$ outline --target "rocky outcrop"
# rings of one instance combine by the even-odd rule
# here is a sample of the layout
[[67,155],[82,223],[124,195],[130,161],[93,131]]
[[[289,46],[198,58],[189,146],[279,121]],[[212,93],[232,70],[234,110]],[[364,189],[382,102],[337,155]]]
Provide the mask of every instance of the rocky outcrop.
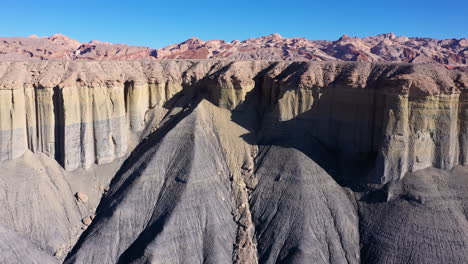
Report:
[[184,42],[167,46],[157,51],[157,58],[162,59],[219,59],[242,60],[281,60],[342,61],[368,61],[372,62],[391,61],[420,63],[435,62],[450,65],[467,66],[467,38],[438,40],[427,38],[410,38],[403,36],[397,36],[391,33],[361,38],[344,35],[336,41],[314,41],[303,38],[284,38],[278,34],[274,34],[257,38],[253,38],[242,41],[227,42],[220,40],[203,41],[196,38],[191,38]]
[[30,37],[0,38],[0,60],[112,60],[161,59],[197,59],[260,60],[279,61],[277,60],[298,61],[358,61],[381,62],[386,61],[420,63],[426,63],[430,62],[443,64],[452,69],[466,70],[468,62],[468,38],[439,40],[428,38],[410,38],[403,36],[397,36],[392,33],[388,33],[363,38],[344,36],[335,41],[315,41],[304,38],[283,38],[280,34],[275,34],[241,41],[235,40],[231,42],[220,40],[214,40],[204,41],[194,37],[183,42],[170,45],[160,49],[152,49],[147,47],[133,46],[97,41],[82,43],[57,33],[49,37]]
[[92,41],[88,43],[82,43],[61,34],[55,34],[49,37],[38,37],[34,35],[27,37],[0,37],[0,60],[4,61],[19,60],[21,61],[26,60],[127,60],[149,58],[154,57],[154,51],[147,47],[131,46],[123,44],[113,44],[105,42],[96,41]]

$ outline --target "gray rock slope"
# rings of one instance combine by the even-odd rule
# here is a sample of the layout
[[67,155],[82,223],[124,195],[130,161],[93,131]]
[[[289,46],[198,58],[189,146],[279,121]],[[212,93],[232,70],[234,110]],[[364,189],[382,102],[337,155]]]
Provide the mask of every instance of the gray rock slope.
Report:
[[[78,232],[73,228],[80,224],[80,210],[71,190],[64,178],[60,167],[57,163],[47,162],[47,158],[37,157],[31,153],[26,153],[23,159],[2,163],[2,178],[0,192],[0,209],[2,213],[0,217],[0,226],[14,230],[34,243],[45,252],[52,255],[60,249],[70,248],[73,243]],[[9,240],[1,240],[5,243]]]
[[446,171],[430,168],[413,173],[399,182],[389,184],[381,190],[368,193],[366,198],[359,202],[360,227],[362,248],[361,255],[363,263],[468,263],[468,220],[468,193],[466,187],[468,183],[468,172],[466,167],[456,167],[450,171]]
[[263,263],[359,263],[359,239],[357,209],[348,195],[324,170],[305,155],[297,150],[273,146],[267,148],[259,157],[260,161],[257,173],[259,184],[251,195],[252,212],[257,233],[259,261]]
[[60,262],[57,259],[41,250],[34,244],[27,239],[23,237],[16,232],[0,224],[0,263],[20,263],[43,264],[55,264]]
[[235,242],[236,228],[232,215],[234,205],[231,194],[229,176],[226,161],[219,151],[220,144],[208,115],[202,105],[194,109],[187,108],[172,118],[177,119],[186,116],[179,122],[173,125],[174,120],[168,120],[165,128],[161,128],[161,132],[150,135],[134,152],[118,173],[102,206],[98,208],[97,216],[94,222],[82,237],[65,263],[229,263],[232,259],[233,246]]

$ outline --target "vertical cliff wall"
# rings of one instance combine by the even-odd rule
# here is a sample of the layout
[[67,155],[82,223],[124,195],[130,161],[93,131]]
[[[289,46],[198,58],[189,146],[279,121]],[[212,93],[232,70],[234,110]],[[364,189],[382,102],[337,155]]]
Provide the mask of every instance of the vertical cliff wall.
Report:
[[365,180],[376,183],[382,183],[401,178],[406,172],[433,166],[444,169],[450,169],[457,164],[466,164],[466,128],[465,117],[466,105],[465,101],[466,75],[450,72],[427,66],[401,65],[373,65],[369,64],[321,65],[304,64],[300,67],[294,64],[282,71],[270,70],[262,80],[262,89],[261,96],[265,106],[262,133],[262,140],[267,143],[276,142],[299,149],[320,161],[324,155],[316,149],[323,148],[330,153],[332,161],[322,160],[321,165],[343,180],[355,180],[357,175],[365,175]]
[[[447,170],[457,164],[467,164],[467,96],[465,92],[468,83],[466,74],[455,72],[433,65],[348,63],[262,62],[191,61],[133,62],[0,62],[0,160],[19,158],[27,149],[54,157],[67,170],[89,167],[93,164],[104,164],[126,155],[147,135],[158,128],[159,123],[170,110],[195,97],[203,97],[220,107],[236,112],[249,111],[258,118],[258,126],[249,129],[256,139],[252,144],[268,143],[298,148],[313,158],[330,173],[344,180],[352,179],[358,176],[370,182],[384,182],[401,178],[406,172],[433,166]],[[317,154],[322,147],[329,157]]]

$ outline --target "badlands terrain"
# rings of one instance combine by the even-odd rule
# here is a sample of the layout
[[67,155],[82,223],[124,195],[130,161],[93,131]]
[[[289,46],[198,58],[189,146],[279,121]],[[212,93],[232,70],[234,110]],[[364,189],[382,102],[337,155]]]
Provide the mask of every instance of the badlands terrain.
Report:
[[448,65],[449,68],[464,66],[468,64],[468,38],[436,40],[438,39],[398,36],[392,33],[388,33],[363,38],[351,37],[344,35],[336,41],[310,40],[303,38],[283,38],[280,34],[275,34],[241,41],[237,40],[229,42],[222,40],[214,40],[204,41],[194,37],[182,42],[158,49],[97,41],[83,43],[60,34],[56,34],[49,37],[38,37],[34,35],[27,37],[0,37],[0,60],[124,60],[147,59],[202,59],[235,60],[269,60],[276,61],[280,60],[297,61],[357,61],[380,62],[388,61],[399,62],[422,63],[434,62]]
[[190,40],[158,50],[148,48],[99,42],[81,43],[64,36],[0,38],[0,234],[0,263],[440,263],[468,263],[468,75],[465,71],[468,52],[467,39],[440,40],[399,37],[387,34],[364,38],[343,37],[337,41],[311,41],[301,38],[286,39],[276,35],[234,42]]

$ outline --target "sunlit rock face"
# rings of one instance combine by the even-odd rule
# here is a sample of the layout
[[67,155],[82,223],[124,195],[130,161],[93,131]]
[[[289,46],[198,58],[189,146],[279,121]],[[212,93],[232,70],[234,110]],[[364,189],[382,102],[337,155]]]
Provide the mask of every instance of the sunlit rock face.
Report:
[[[0,62],[0,167],[1,171],[0,206],[11,214],[1,218],[0,248],[10,252],[5,261],[21,256],[70,263],[358,263],[400,263],[403,244],[419,245],[420,251],[405,251],[405,258],[430,263],[437,261],[464,261],[466,236],[448,239],[449,233],[439,225],[429,230],[429,235],[441,236],[436,242],[457,251],[451,257],[441,249],[434,259],[428,249],[420,246],[425,237],[415,238],[404,234],[429,226],[422,219],[433,212],[434,224],[447,215],[454,224],[465,216],[464,206],[463,177],[468,160],[467,74],[433,64],[412,64],[355,62],[215,61],[166,60],[162,61],[84,61]],[[393,224],[380,225],[383,216],[400,219],[401,211],[399,207],[414,215],[414,225],[404,228]],[[3,239],[16,240],[15,248],[9,250]],[[387,232],[394,232],[402,241],[389,238]],[[450,203],[450,215],[439,204]],[[32,247],[31,253],[21,252],[23,247]],[[382,251],[386,244],[392,244],[388,253]],[[459,177],[451,181],[443,177]]]
[[[81,167],[88,168],[93,164],[109,163],[126,155],[147,135],[152,131],[179,99],[201,97],[222,108],[237,112],[248,111],[260,115],[258,125],[263,141],[275,140],[303,146],[308,152],[304,137],[318,141],[335,154],[341,168],[348,168],[355,174],[353,164],[368,167],[367,178],[374,182],[384,182],[401,178],[406,172],[433,166],[447,170],[455,165],[467,163],[466,152],[465,97],[466,74],[445,70],[438,66],[399,64],[343,63],[327,63],[319,64],[300,62],[214,62],[166,61],[162,62],[97,62],[1,63],[3,75],[1,85],[1,160],[15,159],[27,150],[44,153],[54,158],[67,170],[74,170]],[[244,104],[256,101],[254,109],[243,109]],[[353,177],[342,171],[339,176],[346,178]],[[299,136],[290,137],[291,132]]]
[[353,61],[376,62],[429,63],[442,64],[451,69],[468,70],[468,39],[438,39],[415,37],[397,36],[391,32],[362,38],[344,35],[337,40],[311,40],[301,37],[285,38],[278,34],[274,34],[243,40],[234,40],[230,42],[222,40],[203,40],[193,37],[182,42],[169,45],[160,49],[122,44],[117,44],[95,40],[83,43],[58,33],[48,37],[0,37],[0,61],[25,60],[33,61],[44,60],[159,60],[181,59],[196,60],[231,60],[304,61]]

